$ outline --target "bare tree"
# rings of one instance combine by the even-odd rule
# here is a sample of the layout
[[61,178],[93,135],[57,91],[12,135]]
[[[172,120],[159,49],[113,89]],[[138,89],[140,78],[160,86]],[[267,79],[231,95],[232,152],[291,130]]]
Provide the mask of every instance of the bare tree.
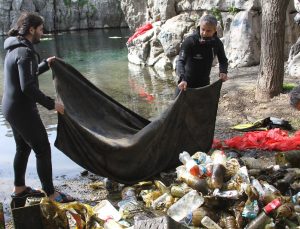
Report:
[[290,0],[261,0],[262,10],[261,46],[260,68],[256,88],[256,99],[260,101],[267,100],[275,96],[280,94],[282,90],[284,74],[284,46],[285,28],[286,10]]

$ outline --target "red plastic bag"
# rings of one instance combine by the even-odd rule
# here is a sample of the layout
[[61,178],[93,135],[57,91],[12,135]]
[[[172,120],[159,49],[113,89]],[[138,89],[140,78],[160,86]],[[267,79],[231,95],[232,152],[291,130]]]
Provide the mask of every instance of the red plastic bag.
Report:
[[300,149],[300,131],[297,131],[293,136],[289,136],[287,131],[277,128],[269,130],[263,131],[258,131],[248,132],[241,136],[236,136],[230,139],[225,140],[223,145],[218,144],[218,148],[231,148],[240,150],[253,149],[272,150],[279,151],[283,151],[296,150]]
[[153,28],[152,24],[150,23],[145,24],[144,26],[137,28],[136,32],[130,37],[129,38],[127,42],[128,45],[133,39],[134,39],[139,36],[143,34],[147,31]]

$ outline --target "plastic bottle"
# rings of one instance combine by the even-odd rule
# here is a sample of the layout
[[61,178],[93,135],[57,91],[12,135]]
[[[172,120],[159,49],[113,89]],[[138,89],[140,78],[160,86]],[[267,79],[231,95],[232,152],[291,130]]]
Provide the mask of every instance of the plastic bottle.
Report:
[[262,199],[264,197],[265,193],[264,189],[263,188],[259,181],[256,179],[252,179],[251,183],[257,191],[259,195],[260,199]]
[[280,191],[272,185],[268,184],[267,182],[263,182],[262,184],[264,189],[266,193],[272,193],[276,195],[281,195]]
[[228,229],[237,229],[239,228],[237,224],[236,220],[234,216],[226,216],[225,219],[225,225],[226,223],[225,228]]
[[170,192],[173,197],[181,198],[182,197],[192,189],[184,182],[179,185],[176,185],[172,186]]
[[208,185],[206,179],[201,179],[198,177],[192,175],[188,172],[186,171],[184,167],[180,166],[176,169],[178,179],[181,181],[182,181],[188,185],[190,187],[202,193],[203,194],[207,194],[208,192]]
[[204,198],[198,194],[199,193],[195,190],[192,190],[181,198],[168,209],[167,214],[176,221],[178,222],[188,215],[188,214],[192,212],[202,205],[204,202]]
[[298,192],[298,193],[292,196],[291,198],[291,202],[294,204],[300,204],[300,192]]
[[223,185],[224,181],[224,177],[225,175],[226,169],[223,164],[214,164],[213,167],[211,179],[211,187],[214,189],[221,189]]
[[191,157],[196,160],[197,164],[207,164],[212,162],[211,157],[205,153],[203,152],[199,152],[201,151],[197,152]]
[[120,183],[119,185],[119,183],[112,180],[108,178],[104,178],[103,181],[103,183],[108,192],[111,193],[120,192],[122,188]]
[[220,226],[209,217],[208,216],[204,216],[202,220],[201,221],[202,224],[206,227],[210,229],[222,229]]
[[120,213],[122,218],[125,219],[132,218],[135,214],[144,212],[143,211],[143,207],[141,203],[134,198],[130,198],[123,200],[119,202],[118,201],[119,213]]
[[269,217],[263,210],[259,215],[246,226],[245,229],[255,229],[264,228],[265,225],[271,222],[271,217]]
[[123,188],[123,190],[121,192],[121,196],[123,200],[130,198],[136,198],[136,191],[134,187],[130,186]]
[[123,227],[114,220],[112,219],[107,219],[105,223],[104,224],[104,229],[122,229],[125,227]]
[[225,165],[227,160],[226,156],[224,152],[225,151],[218,150],[216,150],[212,153],[211,158],[213,162],[213,164],[220,164]]
[[269,203],[264,207],[262,212],[253,220],[247,225],[246,225],[245,229],[255,229],[264,228],[265,225],[269,223],[270,223],[272,218],[268,215],[282,204],[279,198],[278,198],[276,199],[275,199]]
[[188,172],[189,171],[192,175],[196,176],[199,176],[199,168],[197,164],[190,156],[188,152],[184,151],[183,152],[179,154],[179,159],[185,166]]
[[174,203],[174,199],[172,195],[169,193],[165,193],[159,197],[152,202],[152,208],[156,209],[165,208],[165,207],[167,208],[172,204]]
[[103,220],[107,220],[107,219],[111,218],[117,221],[119,221],[121,218],[121,216],[117,209],[107,200],[103,200],[95,206],[93,207],[93,211],[96,213],[99,218]]
[[195,227],[200,227],[201,225],[201,221],[205,215],[206,216],[207,216],[214,220],[218,217],[215,212],[215,211],[210,208],[205,206],[201,206],[201,207],[192,212],[192,225]]
[[209,176],[211,175],[211,171],[209,169],[211,168],[207,165],[201,165],[203,164],[199,165],[198,164],[199,170],[199,175],[197,175],[201,178],[206,177],[204,176]]
[[222,188],[224,182],[224,178],[226,170],[225,166],[226,162],[226,156],[224,152],[219,150],[215,150],[212,154],[211,159],[212,157],[213,163],[213,167],[211,179],[211,184],[212,188],[216,189],[217,188]]

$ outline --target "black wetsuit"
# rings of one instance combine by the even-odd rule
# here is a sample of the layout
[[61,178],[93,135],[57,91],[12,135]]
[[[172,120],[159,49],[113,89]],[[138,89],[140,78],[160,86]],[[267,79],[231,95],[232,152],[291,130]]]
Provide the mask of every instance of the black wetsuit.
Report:
[[219,69],[220,73],[227,73],[228,63],[225,53],[223,44],[219,38],[215,35],[209,40],[204,41],[200,41],[201,37],[198,28],[197,31],[190,36],[186,38],[182,44],[177,63],[176,70],[177,74],[179,78],[178,84],[183,80],[187,82],[187,87],[192,88],[202,87],[210,84],[210,77],[209,77],[214,57],[217,56],[219,63]]
[[15,186],[21,186],[25,185],[25,175],[28,159],[31,149],[35,152],[37,163],[37,170],[43,189],[48,195],[54,193],[52,177],[51,150],[46,130],[41,120],[36,103],[38,103],[50,110],[54,109],[55,105],[54,100],[44,94],[39,90],[38,75],[49,69],[47,62],[43,60],[39,65],[39,56],[35,51],[31,42],[23,38],[9,37],[4,41],[4,48],[7,52],[4,65],[4,89],[2,101],[2,111],[5,118],[10,124],[12,128],[16,144],[16,154],[14,160]]

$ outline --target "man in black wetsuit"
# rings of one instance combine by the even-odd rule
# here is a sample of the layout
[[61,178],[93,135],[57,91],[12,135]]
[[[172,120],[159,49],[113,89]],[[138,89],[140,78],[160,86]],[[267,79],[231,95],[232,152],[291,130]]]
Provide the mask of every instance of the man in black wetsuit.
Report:
[[176,71],[179,77],[178,86],[176,94],[178,94],[180,90],[185,90],[187,87],[192,88],[202,87],[210,84],[210,77],[209,77],[214,57],[217,56],[219,63],[220,78],[224,81],[228,79],[227,75],[228,61],[226,57],[223,44],[217,36],[216,32],[217,24],[217,20],[214,16],[210,15],[205,15],[201,17],[199,29],[197,27],[197,31],[190,36],[186,38],[182,44],[177,63]]
[[9,37],[4,41],[4,48],[7,52],[4,65],[4,89],[2,101],[2,111],[4,116],[11,126],[16,144],[16,152],[14,160],[14,190],[12,194],[12,198],[24,198],[31,195],[39,195],[40,191],[27,187],[25,183],[25,176],[28,158],[32,148],[35,153],[37,163],[36,163],[38,175],[42,185],[42,188],[50,198],[59,202],[66,202],[74,199],[62,193],[56,192],[53,185],[52,176],[51,150],[46,131],[39,114],[36,102],[50,110],[55,110],[63,115],[64,111],[64,105],[49,97],[39,90],[38,76],[49,69],[49,66],[56,57],[51,57],[41,62],[38,54],[34,49],[33,45],[39,43],[40,39],[43,34],[43,18],[36,14],[27,12],[20,15],[15,28],[11,29],[8,33]]
[[289,94],[290,100],[290,105],[292,105],[295,109],[300,110],[300,86],[295,87]]

